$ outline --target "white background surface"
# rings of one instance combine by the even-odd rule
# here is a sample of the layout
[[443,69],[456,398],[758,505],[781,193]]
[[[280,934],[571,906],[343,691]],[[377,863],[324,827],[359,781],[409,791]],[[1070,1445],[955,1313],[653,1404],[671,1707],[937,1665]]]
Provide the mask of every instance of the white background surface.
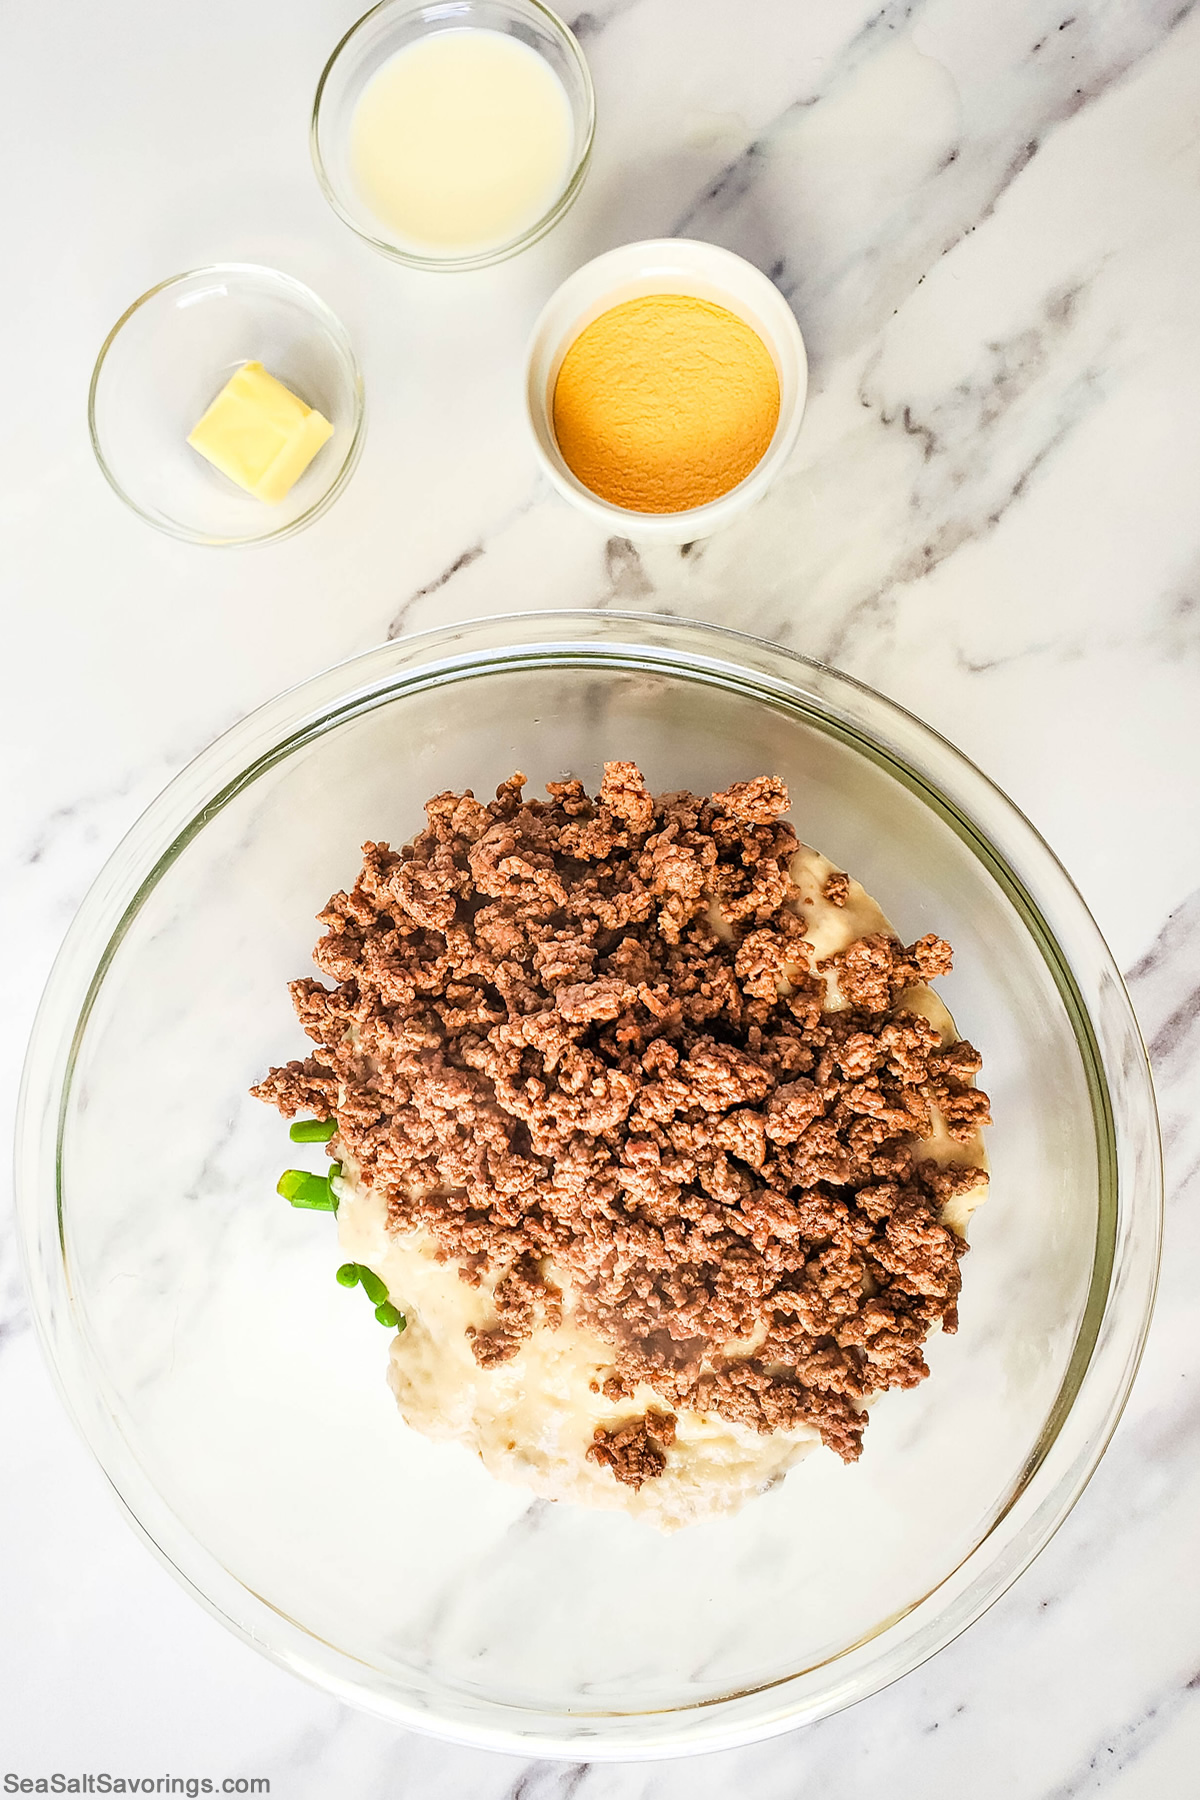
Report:
[[[0,866],[5,933],[3,1081],[11,1096],[40,986],[72,911],[114,843],[166,779],[217,732],[282,687],[395,631],[478,614],[554,605],[655,607],[737,625],[826,657],[910,706],[975,758],[1030,813],[1078,879],[1130,980],[1157,1066],[1171,1186],[1162,1298],[1143,1375],[1113,1448],[1063,1532],[1007,1598],[933,1664],[852,1712],[768,1745],[681,1764],[553,1768],[398,1735],[300,1685],[224,1635],[143,1551],[59,1410],[31,1333],[7,1220],[0,1241],[0,1774],[268,1775],[274,1797],[417,1795],[435,1800],[708,1800],[708,1796],[1074,1797],[1170,1800],[1200,1791],[1200,1514],[1196,1065],[1200,1041],[1200,380],[1200,12],[1175,0],[911,0],[596,0],[579,22],[599,93],[597,157],[580,205],[553,237],[515,265],[453,279],[411,275],[373,256],[326,211],[307,162],[307,110],[322,60],[356,10],[332,0],[76,5],[10,0],[0,13],[0,135],[5,151],[0,557],[6,665]],[[609,540],[540,485],[522,432],[520,352],[550,288],[585,257],[627,239],[674,232],[725,242],[776,276],[798,313],[813,361],[810,413],[790,468],[760,508],[690,557]],[[311,283],[343,318],[363,357],[371,424],[362,466],[332,512],[294,542],[223,554],[169,543],[124,511],[93,467],[83,415],[98,343],[128,301],[161,276],[216,258],[271,262]]]

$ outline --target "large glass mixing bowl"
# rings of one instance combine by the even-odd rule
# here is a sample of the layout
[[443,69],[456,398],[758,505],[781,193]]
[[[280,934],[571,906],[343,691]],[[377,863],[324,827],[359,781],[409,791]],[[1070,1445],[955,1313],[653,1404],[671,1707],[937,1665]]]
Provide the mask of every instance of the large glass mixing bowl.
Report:
[[[282,1664],[394,1721],[483,1745],[584,1759],[659,1754],[740,1743],[841,1708],[913,1667],[980,1615],[1042,1547],[1082,1490],[1113,1430],[1134,1374],[1153,1299],[1161,1209],[1159,1142],[1146,1056],[1116,967],[1069,878],[1027,821],[971,764],[911,716],[841,674],[742,635],[668,619],[566,612],[473,622],[382,646],[271,702],[218,741],[173,782],[120,846],[82,907],[52,976],[30,1049],[20,1115],[19,1204],[37,1318],[67,1405],[142,1534],[211,1611]],[[973,1222],[958,1335],[931,1341],[929,1381],[879,1401],[859,1465],[820,1451],[735,1517],[664,1536],[626,1517],[548,1504],[491,1479],[465,1449],[431,1443],[403,1426],[384,1382],[388,1334],[332,1280],[338,1254],[328,1216],[293,1212],[273,1191],[293,1152],[277,1115],[246,1097],[252,1080],[305,1048],[284,984],[308,969],[318,907],[356,872],[363,840],[408,838],[429,795],[453,786],[485,793],[517,767],[539,784],[573,770],[595,791],[604,757],[637,759],[654,789],[712,790],[765,770],[786,778],[799,833],[863,880],[908,940],[933,929],[951,939],[958,960],[942,989],[962,1031],[981,1047],[994,1108],[991,1198]]]

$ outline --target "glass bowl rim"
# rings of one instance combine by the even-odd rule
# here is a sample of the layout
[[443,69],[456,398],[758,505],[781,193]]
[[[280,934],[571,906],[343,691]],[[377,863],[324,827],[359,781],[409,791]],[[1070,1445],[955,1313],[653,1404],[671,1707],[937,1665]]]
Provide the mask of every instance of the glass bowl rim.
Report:
[[[171,780],[122,840],[85,897],[54,964],[30,1040],[17,1107],[16,1179],[19,1238],[38,1333],[61,1399],[141,1536],[211,1614],[275,1661],[342,1699],[401,1725],[477,1747],[556,1758],[616,1761],[736,1747],[792,1729],[866,1697],[920,1665],[987,1610],[1043,1549],[1085,1489],[1119,1421],[1141,1358],[1156,1291],[1162,1223],[1161,1149],[1149,1062],[1124,984],[1095,922],[1066,871],[1025,815],[954,746],[900,705],[813,658],[732,629],[664,615],[572,609],[491,616],[438,627],[379,645],[290,688],[223,733]],[[988,1529],[957,1566],[899,1616],[827,1660],[746,1690],[655,1712],[538,1712],[500,1700],[439,1695],[443,1711],[396,1695],[368,1665],[314,1636],[230,1574],[157,1493],[98,1395],[72,1315],[59,1151],[73,1063],[112,956],[142,902],[207,820],[266,771],[337,724],[424,688],[520,667],[623,668],[710,681],[746,675],[754,693],[764,661],[771,669],[777,706],[785,710],[790,676],[817,716],[826,694],[864,706],[948,762],[957,782],[994,803],[1067,905],[1134,1047],[1115,1087],[1070,962],[1006,856],[927,775],[916,781],[966,824],[1010,896],[1024,894],[1059,966],[1073,985],[1101,1084],[1111,1158],[1111,1255],[1097,1296],[1104,1205],[1098,1207],[1097,1257],[1076,1351],[1038,1445]],[[1149,1163],[1130,1192],[1120,1153],[1136,1131]],[[876,759],[900,774],[896,753],[874,739]],[[1088,1316],[1094,1321],[1086,1356],[1075,1370]],[[1098,1139],[1101,1125],[1094,1083],[1088,1078]],[[1113,1123],[1117,1101],[1126,1127],[1119,1135]],[[698,637],[707,651],[683,648]],[[1075,1369],[1069,1402],[1060,1402]]]
[[[87,414],[90,443],[99,468],[111,488],[135,515],[168,537],[208,548],[233,549],[277,542],[290,537],[322,515],[343,490],[357,466],[364,444],[366,420],[365,393],[360,365],[344,326],[326,302],[298,278],[265,264],[229,261],[196,266],[160,280],[131,302],[106,334],[94,364],[88,391]],[[217,277],[265,277],[291,291],[316,317],[349,374],[354,411],[351,439],[340,467],[327,488],[296,519],[262,532],[240,537],[223,537],[199,531],[145,509],[129,492],[113,471],[103,448],[97,413],[98,386],[109,354],[123,330],[139,311],[170,289],[198,279]]]
[[469,272],[498,264],[528,249],[549,233],[575,202],[588,172],[594,143],[596,119],[595,89],[585,54],[571,27],[542,0],[518,0],[541,16],[579,72],[586,100],[583,145],[574,160],[569,180],[550,208],[520,235],[486,250],[463,256],[428,256],[408,250],[369,229],[345,207],[330,177],[320,145],[322,106],[327,86],[339,58],[362,29],[383,12],[402,9],[406,14],[420,11],[438,0],[376,0],[376,4],[351,24],[330,53],[320,75],[311,109],[309,135],[310,152],[317,180],[326,201],[340,221],[378,252],[407,266],[432,272]]

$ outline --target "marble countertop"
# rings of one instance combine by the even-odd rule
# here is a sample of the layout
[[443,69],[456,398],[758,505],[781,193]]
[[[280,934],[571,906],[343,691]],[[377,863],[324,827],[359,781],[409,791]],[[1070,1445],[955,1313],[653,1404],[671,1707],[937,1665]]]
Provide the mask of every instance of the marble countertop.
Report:
[[[1112,1448],[1067,1525],[1005,1600],[925,1668],[850,1712],[760,1747],[671,1765],[529,1764],[398,1733],[303,1686],[235,1642],[193,1604],[137,1542],[57,1404],[30,1326],[7,1212],[0,1230],[0,1694],[0,1772],[267,1776],[277,1797],[421,1795],[422,1800],[661,1800],[856,1796],[1146,1800],[1194,1794],[1200,1741],[1200,1365],[1190,1278],[1200,1270],[1196,1065],[1200,1057],[1200,329],[1200,8],[1177,0],[595,0],[573,19],[594,68],[601,124],[582,201],[559,231],[516,264],[442,279],[393,268],[344,231],[320,199],[305,147],[308,100],[326,51],[355,16],[354,0],[212,0],[190,8],[127,0],[54,14],[36,0],[8,0],[0,65],[0,131],[6,144],[5,418],[0,440],[0,562],[7,654],[0,900],[7,949],[3,1082],[11,1095],[38,995],[71,912],[119,837],[168,778],[222,729],[281,688],[386,636],[470,615],[566,605],[666,610],[748,629],[826,658],[912,708],[983,766],[1033,818],[1074,874],[1128,977],[1156,1066],[1169,1163],[1167,1243],[1160,1302],[1142,1374]],[[572,266],[621,240],[667,234],[701,235],[740,251],[773,275],[797,310],[812,357],[810,411],[792,464],[760,507],[691,555],[609,539],[540,484],[525,443],[519,405],[520,350],[541,300]],[[249,552],[213,553],[160,538],[120,507],[94,467],[83,420],[87,380],[99,341],[130,299],[167,273],[218,258],[271,262],[311,283],[342,316],[360,349],[369,393],[370,431],[361,467],[334,510],[296,540]]]

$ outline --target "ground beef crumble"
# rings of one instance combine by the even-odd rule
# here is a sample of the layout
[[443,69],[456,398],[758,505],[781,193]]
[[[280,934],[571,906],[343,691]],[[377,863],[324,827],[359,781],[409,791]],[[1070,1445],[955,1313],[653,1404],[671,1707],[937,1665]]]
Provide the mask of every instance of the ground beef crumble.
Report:
[[845,872],[835,870],[828,875],[822,891],[826,900],[840,908],[845,906],[849,898],[850,878]]
[[[950,947],[931,935],[908,947],[875,933],[830,959],[847,1011],[825,1011],[823,969],[813,969],[788,869],[796,847],[784,784],[771,776],[737,784],[707,799],[683,791],[654,797],[634,763],[609,762],[596,800],[575,779],[548,783],[549,801],[524,800],[522,774],[502,784],[492,804],[447,792],[427,802],[427,828],[400,850],[369,842],[355,887],[330,899],[314,961],[333,986],[305,979],[291,985],[296,1011],[318,1054],[275,1070],[253,1091],[290,1117],[302,1109],[337,1121],[337,1144],[386,1195],[393,1229],[424,1227],[468,1282],[493,1284],[495,1321],[472,1337],[481,1366],[507,1361],[537,1324],[558,1325],[569,1286],[575,1317],[613,1348],[603,1392],[615,1405],[644,1381],[669,1407],[709,1411],[764,1431],[809,1424],[847,1461],[860,1455],[869,1392],[913,1385],[928,1373],[921,1346],[935,1325],[954,1331],[964,1242],[938,1218],[944,1204],[982,1179],[964,1163],[940,1167],[913,1154],[936,1106],[952,1136],[965,1144],[988,1119],[988,1099],[973,1083],[980,1057],[963,1041],[943,1049],[935,1028],[902,1003],[905,991],[950,969]],[[587,1454],[633,1487],[662,1472],[676,1413],[651,1409],[599,1429]],[[847,887],[831,877],[827,898],[843,904]],[[713,931],[713,900],[733,935]]]
[[665,1466],[665,1452],[675,1441],[677,1420],[674,1414],[666,1414],[656,1409],[648,1409],[645,1414],[622,1422],[611,1428],[597,1427],[586,1455],[588,1459],[610,1468],[617,1482],[639,1489],[645,1481],[661,1474]]

